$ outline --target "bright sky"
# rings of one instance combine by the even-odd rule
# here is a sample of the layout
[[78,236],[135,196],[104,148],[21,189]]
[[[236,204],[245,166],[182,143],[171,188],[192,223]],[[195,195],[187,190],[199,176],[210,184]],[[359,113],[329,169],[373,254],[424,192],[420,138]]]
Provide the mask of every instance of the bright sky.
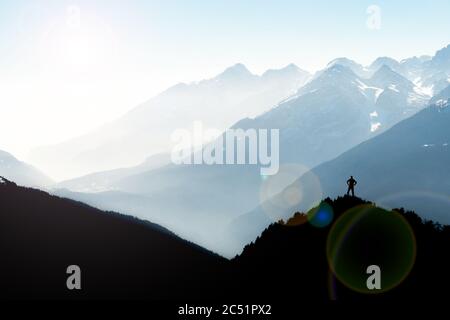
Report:
[[[83,133],[117,117],[171,85],[212,77],[231,65],[242,61],[253,73],[260,73],[269,68],[280,68],[292,62],[311,72],[322,68],[332,59],[343,55],[367,65],[378,56],[389,56],[400,59],[414,55],[430,54],[450,43],[448,32],[450,28],[450,0],[424,1],[323,1],[203,0],[161,0],[77,0],[0,0],[0,148],[23,158],[31,148],[61,141]],[[368,10],[370,5],[376,5],[381,11]],[[375,16],[380,12],[380,20]]]

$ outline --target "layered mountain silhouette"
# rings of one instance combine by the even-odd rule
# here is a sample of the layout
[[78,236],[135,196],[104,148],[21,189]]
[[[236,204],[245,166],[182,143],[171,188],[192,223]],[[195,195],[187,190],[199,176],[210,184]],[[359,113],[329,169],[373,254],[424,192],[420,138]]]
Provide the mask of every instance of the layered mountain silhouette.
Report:
[[[242,245],[250,240],[274,219],[269,205],[269,216],[265,219],[245,220],[245,214],[265,205],[286,188],[289,195],[276,205],[283,208],[283,214],[287,214],[297,206],[306,210],[329,192],[318,175],[304,175],[309,170],[335,158],[360,144],[388,131],[398,123],[405,121],[428,105],[429,98],[434,103],[441,94],[439,90],[449,79],[449,47],[439,50],[434,57],[413,57],[399,62],[387,57],[382,57],[365,67],[345,58],[336,59],[303,85],[297,82],[297,92],[280,102],[273,104],[273,108],[259,115],[245,118],[232,125],[231,129],[280,129],[280,173],[271,177],[261,176],[259,167],[250,165],[230,166],[187,165],[141,166],[97,173],[61,183],[55,193],[79,200],[102,209],[120,211],[159,223],[184,237],[229,257],[239,252]],[[237,97],[249,94],[263,83],[279,84],[283,87],[294,78],[298,80],[300,71],[291,65],[281,70],[269,71],[259,77],[251,74],[243,65],[238,64],[213,79],[190,85],[178,85],[147,104],[137,108],[120,120],[113,131],[100,130],[112,144],[99,142],[104,148],[90,148],[80,161],[73,161],[77,150],[72,142],[65,144],[66,150],[56,148],[58,162],[66,166],[77,165],[90,158],[115,162],[136,153],[132,150],[135,146],[141,160],[147,157],[150,144],[168,141],[170,130],[177,126],[188,127],[187,122],[200,119],[214,122],[216,118],[226,119],[216,109],[227,93]],[[241,218],[245,221],[241,234],[247,234],[245,241],[231,241],[226,227]],[[167,111],[182,100],[181,108],[167,118],[157,110]],[[261,104],[244,102],[237,98],[244,113]],[[97,139],[90,135],[77,142],[84,149]],[[303,174],[305,180],[294,190],[287,187]],[[144,143],[135,143],[137,137],[153,137]],[[199,101],[207,103],[209,108],[195,107]],[[160,131],[158,126],[167,120],[171,122]],[[114,135],[124,133],[127,138],[116,140]],[[58,158],[62,154],[69,155],[68,161]],[[339,184],[347,180],[347,176],[335,183]],[[247,226],[256,230],[246,233]],[[155,132],[164,132],[162,138]],[[99,165],[104,169],[110,165]]]
[[48,177],[43,173],[34,167],[26,163],[21,161],[16,158],[11,154],[5,151],[0,150],[0,176],[16,181],[19,185],[35,187],[44,187],[52,185],[54,182]]
[[[303,176],[278,194],[247,214],[234,221],[230,226],[229,230],[244,243],[250,241],[274,219],[287,218],[293,210],[306,210],[315,205],[318,196],[307,192],[302,193],[302,202],[290,207],[285,198],[294,190],[305,190],[312,180],[320,180],[320,193],[333,197],[344,193],[346,189],[345,181],[353,174],[359,183],[356,189],[358,195],[369,198],[386,207],[407,207],[422,213],[424,218],[432,219],[445,224],[450,224],[450,202],[448,198],[450,187],[447,167],[450,160],[449,142],[450,138],[450,117],[449,98],[443,101],[442,97],[435,103],[410,118],[399,123],[387,131],[372,139],[362,143],[332,160],[318,166]],[[277,212],[275,216],[271,216],[267,213]]]
[[149,157],[144,162],[137,166],[104,171],[94,173],[84,176],[64,181],[57,184],[58,188],[68,189],[77,192],[100,192],[113,191],[115,185],[119,183],[123,179],[130,176],[157,169],[171,163],[170,154],[158,154]]
[[175,85],[159,95],[137,107],[115,121],[93,132],[58,145],[40,148],[31,153],[31,161],[50,174],[60,178],[72,178],[96,172],[137,165],[151,155],[170,152],[173,146],[171,135],[175,129],[191,129],[194,121],[201,121],[204,127],[222,131],[244,117],[255,116],[264,112],[281,100],[291,95],[309,79],[310,74],[291,64],[280,70],[270,70],[259,76],[252,74],[243,64],[236,64],[214,78],[193,83]]
[[[31,154],[32,163],[54,176],[67,179],[96,172],[137,165],[151,155],[170,151],[172,146],[171,133],[178,128],[190,128],[193,121],[200,120],[207,127],[224,130],[245,117],[253,118],[267,111],[282,100],[291,96],[297,96],[296,91],[309,81],[311,75],[292,64],[280,70],[269,70],[260,76],[253,75],[242,63],[229,68],[214,78],[190,84],[179,84],[170,88],[158,96],[135,108],[119,119],[93,132],[58,145],[39,148]],[[408,58],[400,62],[388,57],[380,57],[369,66],[365,67],[347,58],[337,58],[313,77],[317,78],[335,66],[342,66],[351,70],[357,77],[362,79],[361,90],[376,99],[381,93],[384,97],[378,102],[387,108],[391,102],[396,106],[406,98],[412,105],[420,105],[424,97],[435,95],[449,85],[450,73],[448,58],[450,50],[449,46],[440,50],[432,57],[425,56]],[[394,83],[384,86],[373,86],[366,82],[384,66],[397,74],[414,83],[412,90],[399,90]],[[378,122],[386,128],[390,120],[375,121],[373,128],[379,128]]]
[[[282,102],[271,110],[253,119],[244,119],[235,124],[231,129],[280,129],[280,152],[281,174],[274,178],[262,179],[259,166],[245,165],[218,166],[200,165],[168,165],[162,168],[130,175],[112,182],[109,189],[115,191],[94,195],[64,192],[59,194],[83,201],[103,209],[118,210],[160,223],[181,235],[213,250],[230,257],[240,250],[242,243],[235,244],[221,233],[222,228],[239,216],[251,210],[267,199],[279,192],[308,170],[375,136],[421,109],[427,99],[412,82],[386,67],[382,68],[369,79],[362,79],[346,67],[337,64],[332,66],[299,90],[296,95]],[[78,192],[89,190],[87,185],[71,189],[70,184],[63,183],[57,186]],[[392,101],[388,108],[387,101]],[[321,193],[316,200],[321,200]]]
[[[449,284],[448,277],[443,276],[450,266],[446,251],[450,243],[449,226],[441,226],[429,221],[422,221],[416,214],[400,210],[396,213],[384,210],[358,198],[347,197],[323,201],[318,208],[326,205],[333,218],[321,226],[314,223],[311,214],[296,213],[289,218],[269,226],[255,242],[246,247],[240,255],[229,261],[179,238],[169,231],[157,225],[111,212],[103,212],[78,202],[53,196],[41,191],[21,187],[1,177],[0,184],[0,254],[3,258],[0,267],[1,290],[0,297],[4,299],[100,299],[109,298],[184,301],[196,300],[222,302],[231,299],[263,299],[269,303],[281,302],[287,306],[301,298],[316,302],[332,300],[374,300],[441,298]],[[362,294],[352,291],[331,273],[325,249],[328,238],[332,235],[331,226],[351,210],[375,210],[375,217],[381,219],[379,224],[366,226],[363,234],[353,232],[359,228],[344,230],[348,236],[358,240],[356,248],[365,249],[348,261],[348,267],[360,267],[365,284],[367,259],[380,265],[383,279],[389,280],[395,270],[408,256],[399,255],[389,263],[383,252],[393,250],[407,252],[412,248],[416,253],[404,280],[394,277],[395,288],[383,294]],[[395,246],[405,239],[399,236],[394,243],[390,229],[380,230],[383,222],[399,215],[403,216],[416,241],[404,243],[405,247]],[[66,288],[66,270],[69,265],[78,265],[81,269],[81,291],[71,291]],[[353,243],[348,243],[340,249],[353,248]],[[363,219],[367,213],[357,211]]]

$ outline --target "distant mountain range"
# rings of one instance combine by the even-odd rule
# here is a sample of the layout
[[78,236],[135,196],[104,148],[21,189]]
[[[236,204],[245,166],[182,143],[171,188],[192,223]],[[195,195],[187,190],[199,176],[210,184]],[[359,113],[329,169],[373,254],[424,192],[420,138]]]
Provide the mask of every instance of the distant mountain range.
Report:
[[157,96],[137,107],[115,121],[104,126],[93,132],[57,145],[40,148],[33,151],[30,157],[32,162],[53,176],[66,179],[101,171],[137,165],[149,156],[159,153],[169,153],[174,144],[171,140],[171,135],[175,129],[191,129],[194,121],[201,121],[204,127],[222,131],[244,117],[253,117],[266,111],[281,100],[291,95],[310,78],[310,74],[292,64],[280,70],[269,70],[260,76],[254,75],[243,64],[236,64],[214,78],[188,84],[181,83],[170,88]]
[[19,160],[9,153],[4,151],[0,150],[0,175],[6,178],[17,182],[19,185],[35,187],[47,187],[55,183],[48,177],[43,173],[34,167],[30,165]]
[[448,86],[450,81],[450,66],[449,62],[450,50],[450,44],[440,50],[438,50],[434,56],[416,56],[399,61],[388,57],[378,57],[373,63],[368,66],[364,66],[347,58],[338,58],[329,63],[328,67],[338,64],[349,68],[360,77],[365,78],[369,78],[378,70],[383,66],[387,66],[392,70],[413,82],[431,95],[435,95]]
[[[171,134],[176,128],[191,128],[193,122],[200,119],[205,127],[223,130],[244,118],[253,118],[267,111],[284,99],[293,97],[306,93],[305,89],[296,94],[297,90],[310,81],[312,75],[292,64],[280,70],[268,70],[260,76],[252,74],[243,64],[236,64],[214,78],[189,84],[178,84],[145,103],[135,108],[122,117],[93,132],[57,145],[44,147],[34,150],[30,157],[30,161],[49,174],[58,178],[68,179],[96,172],[137,165],[153,154],[170,152],[173,145]],[[399,62],[389,57],[381,57],[366,67],[346,58],[339,58],[330,62],[326,68],[316,73],[313,80],[321,75],[336,66],[342,66],[351,70],[359,79],[362,92],[378,101],[380,112],[389,107],[390,102],[397,105],[407,98],[412,106],[411,112],[426,99],[437,94],[449,84],[450,75],[449,58],[450,46],[439,50],[433,58],[425,56],[408,58]],[[399,90],[395,83],[384,83],[393,79],[385,73],[389,70],[403,77],[396,80],[410,87],[406,90]],[[389,68],[377,75],[375,83],[367,81],[384,67]],[[381,119],[385,122],[374,121],[374,129],[380,124],[386,126],[386,119]],[[405,78],[414,84],[406,84]]]
[[[232,118],[216,112],[225,110],[221,102],[226,94],[235,97],[233,110],[244,109],[233,114],[239,117],[238,113],[253,111],[251,116],[236,122],[231,128],[252,129],[280,129],[280,174],[263,178],[257,166],[245,165],[236,166],[178,165],[160,163],[156,166],[141,166],[97,173],[63,182],[57,185],[55,193],[77,199],[106,210],[118,210],[157,222],[186,238],[227,256],[232,256],[242,248],[243,243],[238,236],[235,243],[229,236],[227,227],[262,205],[277,195],[302,175],[310,180],[298,189],[289,189],[289,195],[278,203],[285,213],[297,206],[307,209],[305,205],[311,205],[329,192],[318,175],[304,175],[309,170],[335,158],[364,142],[388,132],[399,123],[403,122],[440,97],[445,97],[450,77],[450,45],[430,57],[414,57],[399,62],[383,56],[366,68],[346,58],[337,59],[311,77],[292,65],[277,71],[269,71],[260,77],[253,75],[242,65],[236,65],[213,79],[190,85],[180,85],[172,88],[147,104],[132,111],[113,125],[114,129],[101,129],[98,134],[64,144],[63,148],[49,148],[57,153],[56,160],[65,167],[105,160],[111,163],[98,166],[106,169],[115,162],[139,153],[134,159],[145,158],[150,145],[157,143],[167,144],[171,130],[177,126],[190,127],[192,120],[202,120],[213,125],[225,119],[232,124]],[[275,218],[261,219],[246,220],[241,231],[245,235],[247,225],[249,231],[246,242]],[[261,98],[261,91],[249,89],[264,86],[264,96],[270,92],[275,84],[281,85],[272,98],[263,100],[272,104],[272,108],[248,97],[249,93],[259,92],[257,96]],[[62,155],[78,157],[78,147],[85,148],[97,142],[103,147],[92,148],[78,160],[58,158]],[[177,111],[167,118],[159,110],[168,110],[175,105]],[[299,88],[286,99],[280,97],[294,87]],[[99,135],[113,143],[98,140]],[[142,144],[142,137],[153,137]],[[114,141],[116,133],[125,134]],[[428,124],[429,129],[433,131],[433,124]],[[160,123],[169,124],[158,127]],[[288,85],[294,79],[295,84]],[[255,227],[256,233],[250,230]]]
[[[335,157],[356,145],[382,132],[421,109],[430,97],[421,93],[420,89],[407,79],[384,66],[368,79],[360,78],[347,67],[337,64],[331,66],[303,87],[294,95],[280,103],[271,110],[253,119],[242,119],[231,128],[252,129],[280,129],[280,158],[282,175],[263,180],[257,166],[168,165],[159,169],[129,175],[111,183],[107,193],[91,195],[60,193],[109,210],[116,209],[158,222],[185,237],[227,256],[232,256],[242,247],[243,243],[232,245],[226,235],[224,240],[220,231],[211,226],[225,226],[240,215],[250,211],[267,198],[279,192],[307,170]],[[89,192],[89,185],[77,183],[86,179],[82,178],[63,183],[57,186],[79,192]]]

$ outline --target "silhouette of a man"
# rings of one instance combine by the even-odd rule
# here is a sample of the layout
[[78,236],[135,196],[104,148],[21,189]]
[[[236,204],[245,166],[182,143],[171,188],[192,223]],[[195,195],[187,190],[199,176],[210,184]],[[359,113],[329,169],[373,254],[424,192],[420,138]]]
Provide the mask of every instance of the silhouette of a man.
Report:
[[357,183],[357,182],[353,177],[352,175],[347,181],[348,188],[347,195],[349,195],[351,191],[353,197],[354,195],[354,188]]

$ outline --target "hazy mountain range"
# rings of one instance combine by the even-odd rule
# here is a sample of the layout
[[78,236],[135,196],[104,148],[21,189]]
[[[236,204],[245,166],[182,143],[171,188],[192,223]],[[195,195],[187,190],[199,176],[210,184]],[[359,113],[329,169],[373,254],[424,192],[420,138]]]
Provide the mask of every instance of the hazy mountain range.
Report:
[[[280,129],[280,173],[272,177],[261,177],[258,166],[167,165],[155,170],[132,172],[113,181],[105,188],[105,192],[90,194],[86,192],[99,190],[90,189],[85,177],[64,182],[58,186],[77,192],[61,191],[57,192],[106,209],[115,209],[163,224],[178,234],[229,257],[240,250],[245,242],[240,241],[234,242],[230,237],[226,226],[280,192],[308,170],[334,158],[353,147],[386,131],[399,122],[412,116],[426,106],[431,98],[431,87],[423,87],[418,78],[437,57],[409,59],[399,62],[386,58],[377,59],[371,66],[365,68],[347,59],[338,59],[332,62],[292,95],[261,115],[240,120],[232,128]],[[304,203],[308,195],[317,201],[326,193],[319,178],[311,178],[286,198],[279,205],[287,210]]]
[[[264,113],[284,99],[298,95],[297,90],[311,79],[311,75],[292,64],[280,70],[269,70],[260,76],[254,75],[243,64],[236,64],[214,78],[188,84],[177,84],[154,98],[133,109],[122,117],[88,134],[54,146],[46,146],[33,151],[29,159],[32,163],[54,177],[67,179],[95,172],[137,165],[153,154],[170,152],[173,145],[171,134],[176,128],[191,128],[194,121],[201,120],[205,128],[212,128],[222,131],[245,117],[252,118]],[[370,66],[364,66],[345,58],[340,58],[330,62],[327,68],[316,73],[313,78],[318,78],[323,73],[335,66],[343,66],[349,68],[360,80],[362,90],[373,99],[381,98],[378,102],[381,112],[383,103],[389,104],[392,99],[398,104],[405,97],[388,97],[397,90],[395,83],[386,84],[382,77],[392,78],[382,72],[373,84],[367,81],[385,66],[415,85],[407,90],[400,90],[402,95],[407,95],[412,104],[420,104],[422,96],[429,97],[438,93],[448,85],[450,76],[447,47],[440,50],[432,57],[413,57],[399,62],[387,57],[378,58]],[[374,129],[380,121],[374,121]],[[404,80],[396,79],[404,84]]]
[[[364,195],[373,199],[379,199],[376,183],[369,189],[364,174],[354,168],[371,161],[347,159],[340,164],[341,171],[335,170],[327,176],[309,172],[313,167],[315,172],[326,162],[345,155],[396,131],[398,127],[422,114],[421,110],[431,103],[444,105],[450,77],[450,45],[430,57],[416,57],[398,61],[385,57],[377,59],[368,67],[345,58],[336,59],[313,76],[292,65],[280,70],[269,71],[260,76],[253,75],[242,65],[235,65],[215,78],[188,85],[178,85],[130,112],[125,116],[93,133],[62,144],[37,151],[32,158],[55,173],[73,174],[94,171],[99,172],[62,182],[55,186],[55,192],[104,209],[120,211],[159,223],[185,238],[196,242],[226,256],[233,256],[248,241],[270,222],[297,207],[306,209],[327,195],[341,193],[348,175],[352,174],[366,186]],[[247,129],[280,129],[280,173],[274,176],[261,176],[259,166],[245,165],[234,166],[176,165],[169,163],[167,154],[148,158],[151,154],[170,151],[170,134],[177,128],[190,128],[194,120],[202,120],[207,125],[222,130],[228,127]],[[419,185],[426,184],[426,175],[416,175],[414,182]],[[380,172],[393,163],[384,155],[385,163],[380,162]],[[445,185],[437,184],[434,193],[446,194]],[[391,184],[390,193],[404,191],[399,185]],[[419,169],[405,166],[399,160],[396,165],[400,173],[404,168]],[[427,129],[430,133],[440,127],[428,122]],[[409,190],[415,190],[410,180],[404,187]],[[445,161],[445,154],[436,154],[438,161]],[[402,132],[404,136],[395,138],[408,140],[409,136]],[[371,159],[380,159],[372,154],[364,155]],[[386,146],[374,153],[380,156]],[[236,237],[230,237],[230,230],[237,233]],[[412,155],[409,161],[416,163],[416,158]],[[299,176],[294,188],[289,187]],[[368,175],[372,167],[364,169]],[[387,203],[395,206],[403,202]],[[434,145],[431,141],[421,145]],[[416,174],[407,170],[412,177]]]
[[151,155],[170,152],[174,144],[171,140],[171,134],[177,129],[191,129],[194,121],[201,121],[204,127],[222,131],[242,118],[263,113],[282,99],[291,95],[310,78],[310,74],[292,64],[280,70],[269,70],[260,76],[254,75],[243,64],[236,64],[214,78],[188,84],[181,83],[170,88],[164,92],[130,111],[119,119],[85,135],[54,146],[43,147],[33,151],[30,157],[32,162],[53,176],[66,179],[95,172],[137,165]]

